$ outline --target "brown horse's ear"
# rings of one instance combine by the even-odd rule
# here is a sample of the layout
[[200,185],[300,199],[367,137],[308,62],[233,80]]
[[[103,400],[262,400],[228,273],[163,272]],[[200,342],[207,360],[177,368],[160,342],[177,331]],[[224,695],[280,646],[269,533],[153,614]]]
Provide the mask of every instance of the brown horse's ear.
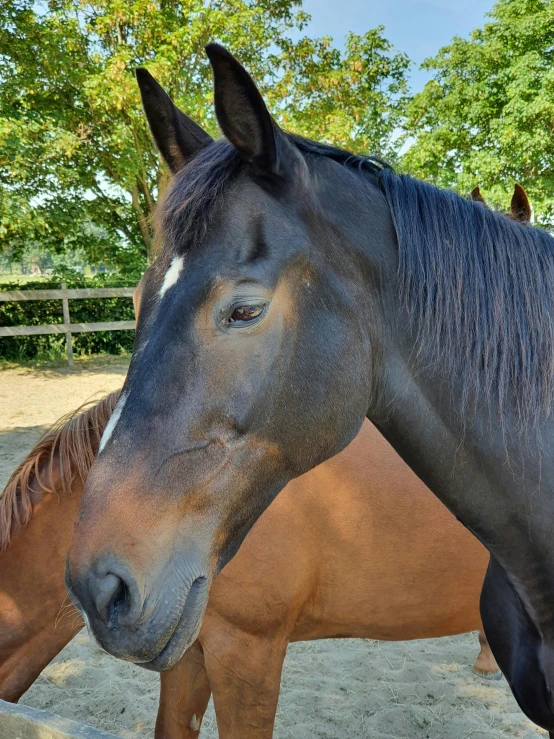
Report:
[[486,207],[487,207],[485,202],[481,194],[479,186],[476,186],[471,192],[470,197],[472,201],[480,202],[481,203]]
[[527,194],[522,186],[516,183],[514,189],[514,193],[511,202],[511,214],[513,219],[521,222],[530,223],[532,220],[532,209]]
[[212,66],[214,77],[215,109],[218,122],[224,135],[246,161],[260,174],[282,174],[283,161],[281,155],[289,148],[285,137],[271,117],[259,91],[251,77],[241,64],[221,45],[212,43],[205,48]]
[[145,113],[153,136],[160,152],[174,174],[190,159],[213,140],[204,130],[175,106],[171,99],[150,73],[146,69],[138,68],[136,74]]

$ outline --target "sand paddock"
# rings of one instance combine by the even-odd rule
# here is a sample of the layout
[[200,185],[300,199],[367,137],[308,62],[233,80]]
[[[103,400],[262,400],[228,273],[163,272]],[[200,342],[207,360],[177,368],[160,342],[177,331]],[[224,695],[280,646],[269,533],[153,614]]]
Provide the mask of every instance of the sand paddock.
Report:
[[[476,677],[470,670],[478,651],[476,634],[444,639],[391,643],[362,640],[331,640],[291,645],[286,659],[275,734],[280,739],[531,739],[546,735],[522,716],[504,681],[489,681]],[[118,734],[127,739],[152,737],[158,699],[158,679],[154,674],[112,658],[98,649],[82,631],[44,671],[21,701]],[[82,403],[121,387],[127,364],[120,362],[105,365],[90,362],[73,369],[36,370],[14,369],[0,371],[0,490],[12,470],[54,420]],[[216,737],[214,714],[210,706],[201,734],[208,739]]]

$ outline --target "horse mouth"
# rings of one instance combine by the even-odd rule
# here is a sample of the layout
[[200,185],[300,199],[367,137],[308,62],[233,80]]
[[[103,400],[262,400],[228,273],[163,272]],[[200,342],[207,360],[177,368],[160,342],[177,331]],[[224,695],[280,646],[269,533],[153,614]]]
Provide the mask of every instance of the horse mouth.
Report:
[[157,656],[146,662],[135,662],[139,666],[157,672],[169,670],[180,660],[183,655],[192,645],[198,636],[202,622],[202,618],[206,609],[209,589],[209,580],[205,575],[195,579],[188,591],[180,617],[173,631]]
[[[200,576],[195,579],[190,587],[185,599],[181,614],[174,627],[157,656],[147,661],[134,660],[130,657],[125,657],[125,661],[130,661],[139,666],[156,672],[160,672],[171,669],[181,658],[186,651],[194,642],[198,636],[201,626],[203,616],[207,606],[209,587],[209,578],[205,576]],[[91,639],[104,651],[108,654],[112,654],[111,650],[99,639],[92,628],[87,614],[79,600],[73,593],[66,578],[66,582],[69,598],[83,620]]]

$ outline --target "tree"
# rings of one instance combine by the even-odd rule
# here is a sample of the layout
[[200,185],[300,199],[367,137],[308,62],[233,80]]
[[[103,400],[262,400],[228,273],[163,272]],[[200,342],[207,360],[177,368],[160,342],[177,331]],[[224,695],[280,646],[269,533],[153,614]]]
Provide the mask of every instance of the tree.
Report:
[[[292,35],[302,29],[308,17],[293,0],[50,0],[43,11],[34,0],[4,0],[5,20],[0,30],[0,242],[13,249],[29,240],[48,244],[52,250],[82,247],[98,259],[119,264],[154,255],[150,218],[155,201],[167,183],[168,173],[153,147],[142,112],[133,69],[146,65],[182,109],[215,135],[211,72],[203,51],[205,43],[216,39],[229,46],[259,81],[271,107],[283,123],[299,132],[357,148],[388,151],[406,86],[407,57],[395,54],[379,28],[363,36],[350,36],[344,55],[332,47],[329,39],[292,41]],[[91,242],[91,231],[99,236]]]
[[397,150],[396,141],[398,130],[408,99],[407,72],[411,63],[406,54],[394,51],[393,45],[383,36],[384,28],[380,26],[362,35],[348,34],[343,53],[334,47],[330,38],[312,39],[306,38],[286,50],[286,66],[282,77],[277,84],[276,92],[282,101],[278,118],[285,127],[314,139],[323,140],[359,153],[366,152],[391,160],[395,160]]
[[488,202],[504,206],[509,201],[515,180],[524,186],[538,215],[543,222],[551,222],[554,215],[554,5],[550,0],[498,0],[489,15],[491,20],[472,33],[468,40],[456,37],[433,58],[425,61],[423,67],[434,72],[434,77],[409,104],[406,132],[415,139],[402,161],[407,170],[430,179],[443,186],[455,186],[464,194],[480,184]]
[[87,171],[80,150],[86,138],[81,122],[82,108],[77,92],[84,78],[82,70],[83,46],[76,24],[61,21],[55,14],[38,18],[35,12],[24,3],[7,1],[3,6],[3,22],[0,28],[0,242],[15,258],[31,243],[38,242],[54,251],[74,248],[86,242],[88,253],[92,255],[118,243],[114,238],[97,238],[98,229],[91,236],[92,198],[88,191],[94,180]]

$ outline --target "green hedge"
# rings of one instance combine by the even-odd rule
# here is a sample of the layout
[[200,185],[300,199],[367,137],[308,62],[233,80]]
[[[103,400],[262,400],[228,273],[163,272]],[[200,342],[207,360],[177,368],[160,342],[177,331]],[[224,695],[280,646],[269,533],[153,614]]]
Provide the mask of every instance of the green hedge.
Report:
[[[57,360],[66,355],[65,335],[40,335],[0,338],[0,360],[15,362],[34,360]],[[0,326],[38,325],[63,323],[62,300],[0,302]],[[16,282],[0,283],[0,291],[44,289],[59,289],[63,280],[68,288],[135,287],[141,275],[100,275],[93,278],[85,278],[80,276],[64,275],[38,281],[27,282],[23,285]],[[130,298],[74,300],[69,301],[71,322],[79,323],[124,320],[134,320],[133,304]],[[133,352],[134,331],[104,331],[91,333],[73,334],[73,349],[76,356],[106,353],[116,355]]]

